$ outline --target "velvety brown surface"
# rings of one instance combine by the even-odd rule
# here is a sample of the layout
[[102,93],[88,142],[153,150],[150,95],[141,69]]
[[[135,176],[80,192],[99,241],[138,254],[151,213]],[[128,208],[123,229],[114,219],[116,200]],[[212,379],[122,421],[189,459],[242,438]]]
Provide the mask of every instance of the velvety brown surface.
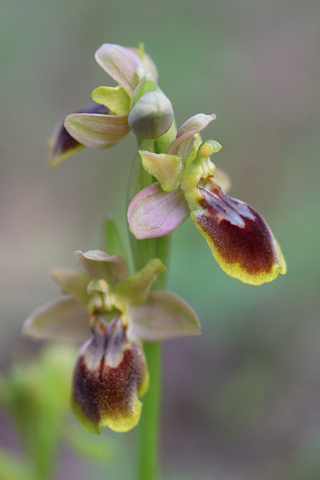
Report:
[[103,356],[98,369],[94,371],[89,370],[85,363],[85,358],[82,354],[78,360],[75,369],[73,387],[73,397],[76,402],[80,404],[85,415],[94,422],[98,423],[100,419],[107,416],[115,418],[128,414],[131,407],[132,396],[138,388],[143,379],[144,367],[138,346],[133,343],[131,348],[124,351],[122,360],[117,367],[112,368],[107,365]]
[[[222,192],[219,188],[215,187],[212,191],[213,195],[210,196],[210,204],[207,200],[203,199],[202,205],[207,214],[200,215],[197,220],[202,229],[209,235],[218,252],[226,263],[231,264],[239,263],[244,270],[253,275],[270,272],[274,263],[276,253],[274,249],[274,242],[272,236],[268,227],[261,215],[250,206],[228,196]],[[236,215],[243,224],[240,226],[231,222],[228,218],[227,211],[233,210]],[[243,213],[243,207],[249,210],[249,217]],[[216,195],[223,202],[216,203]]]

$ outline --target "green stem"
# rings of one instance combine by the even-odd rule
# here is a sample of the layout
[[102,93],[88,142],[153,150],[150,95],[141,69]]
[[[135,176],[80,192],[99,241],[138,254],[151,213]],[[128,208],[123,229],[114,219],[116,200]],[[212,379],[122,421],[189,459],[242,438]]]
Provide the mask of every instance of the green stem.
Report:
[[158,436],[160,408],[161,382],[161,344],[158,342],[147,342],[144,346],[146,357],[150,375],[150,383],[148,391],[143,399],[143,405],[142,414],[139,422],[138,453],[138,480],[156,480],[158,469]]
[[[156,257],[156,243],[155,239],[137,240],[129,231],[129,239],[132,257],[135,271],[137,271],[144,267],[148,260]],[[127,195],[127,200],[128,206],[136,194],[144,188],[148,186],[152,183],[152,176],[143,169],[140,155],[138,151],[134,160],[130,176]],[[153,151],[154,141],[152,140],[144,140],[138,139],[138,150],[144,150]]]
[[[139,424],[138,453],[138,480],[157,480],[158,474],[158,439],[160,407],[161,381],[161,344],[158,342],[147,342],[144,346],[145,353],[150,375],[150,383],[148,392],[144,395],[142,413]],[[168,268],[169,257],[170,253],[170,240],[169,236],[162,237],[143,240],[136,240],[134,236],[129,232],[129,238],[134,267],[136,271],[142,268],[149,259],[156,258],[161,259],[165,266]],[[132,169],[128,189],[128,204],[139,191],[152,183],[153,179],[151,175],[143,169],[140,154],[137,152]],[[175,138],[175,126],[167,135],[163,137],[160,149],[165,152],[169,143]],[[138,140],[138,150],[144,150],[153,151],[154,147],[154,140]],[[166,278],[164,271],[157,279],[152,288],[161,289],[165,287]],[[159,151],[159,145],[156,145],[157,150]]]

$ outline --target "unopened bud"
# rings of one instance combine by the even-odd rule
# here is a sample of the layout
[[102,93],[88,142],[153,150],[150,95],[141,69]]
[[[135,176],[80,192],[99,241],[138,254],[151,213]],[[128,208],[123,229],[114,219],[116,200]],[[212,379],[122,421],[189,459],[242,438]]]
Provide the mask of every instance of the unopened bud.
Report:
[[142,95],[137,101],[129,114],[128,121],[130,128],[137,137],[147,139],[155,139],[161,136],[168,131],[172,124],[174,115],[172,105],[170,101],[162,92],[156,91],[149,91]]

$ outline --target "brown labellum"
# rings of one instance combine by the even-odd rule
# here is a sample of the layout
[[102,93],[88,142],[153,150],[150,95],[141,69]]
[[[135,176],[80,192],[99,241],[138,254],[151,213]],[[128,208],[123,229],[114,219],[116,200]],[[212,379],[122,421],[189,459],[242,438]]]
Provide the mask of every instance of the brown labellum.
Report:
[[112,321],[108,326],[104,321],[100,321],[94,326],[92,336],[84,346],[78,358],[74,372],[73,391],[73,409],[82,425],[88,430],[99,434],[104,426],[108,426],[116,431],[125,431],[130,429],[138,422],[141,409],[141,402],[137,399],[144,393],[147,374],[146,364],[142,348],[138,341],[129,341],[120,319]]

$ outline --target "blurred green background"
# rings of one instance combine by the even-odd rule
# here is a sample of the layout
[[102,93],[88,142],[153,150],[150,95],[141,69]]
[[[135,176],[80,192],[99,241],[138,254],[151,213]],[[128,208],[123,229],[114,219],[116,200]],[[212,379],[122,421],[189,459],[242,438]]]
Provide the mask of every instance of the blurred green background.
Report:
[[[213,160],[233,178],[232,196],[245,200],[265,216],[281,245],[288,264],[288,274],[262,287],[250,287],[228,277],[218,268],[204,240],[189,218],[174,235],[169,289],[185,298],[197,312],[203,327],[201,337],[165,343],[161,451],[162,478],[168,480],[256,480],[320,480],[320,395],[319,250],[320,238],[319,215],[319,91],[320,3],[315,0],[235,0],[186,0],[138,1],[66,0],[10,0],[0,6],[1,106],[0,139],[1,293],[0,358],[2,371],[32,354],[33,344],[18,336],[23,320],[33,308],[54,298],[59,292],[47,273],[53,265],[75,266],[74,249],[101,248],[103,219],[110,213],[119,218],[125,234],[125,189],[136,144],[131,136],[114,148],[102,151],[86,149],[52,171],[45,165],[45,142],[57,122],[64,116],[89,103],[94,87],[114,84],[94,61],[94,52],[103,42],[137,46],[141,40],[158,66],[160,86],[173,103],[178,126],[195,113],[217,113],[217,120],[206,129],[202,138],[218,140],[224,148]],[[85,478],[124,480],[133,478],[131,457],[123,450],[109,467],[89,464],[64,449],[56,480]],[[20,447],[8,416],[0,414],[0,446],[13,451]],[[119,439],[132,454],[136,437],[133,433]],[[118,443],[119,435],[106,432],[104,436]]]

